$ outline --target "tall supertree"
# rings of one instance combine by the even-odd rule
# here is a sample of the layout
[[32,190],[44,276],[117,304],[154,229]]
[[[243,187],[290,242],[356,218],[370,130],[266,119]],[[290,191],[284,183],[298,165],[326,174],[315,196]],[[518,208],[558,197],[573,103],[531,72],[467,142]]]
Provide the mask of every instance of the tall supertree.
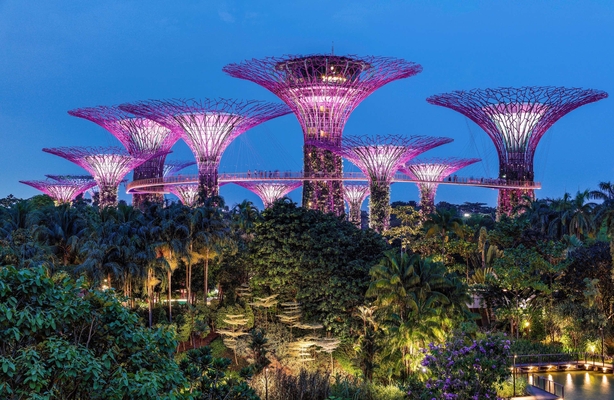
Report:
[[[268,89],[289,105],[301,124],[304,136],[304,168],[305,176],[327,176],[338,178],[342,176],[342,158],[327,149],[316,146],[316,142],[322,142],[329,145],[338,146],[346,123],[353,110],[368,96],[377,89],[392,81],[413,76],[422,71],[422,67],[415,63],[396,58],[344,56],[318,54],[305,56],[286,56],[279,58],[252,59],[239,64],[228,64],[223,70],[231,76],[252,81]],[[316,181],[306,179],[303,184],[303,206],[327,212],[333,212],[339,215],[344,212],[343,193],[343,184],[342,180]]]
[[[530,184],[534,181],[533,161],[536,148],[540,140],[549,128],[559,119],[569,112],[581,106],[607,97],[607,93],[598,90],[556,87],[522,87],[519,88],[477,89],[469,91],[458,91],[433,96],[426,99],[429,103],[450,108],[463,114],[480,126],[493,141],[499,157],[499,178],[504,181]],[[509,214],[525,195],[534,198],[534,190],[530,188],[500,189],[498,201],[499,213]]]
[[60,148],[46,148],[42,151],[62,157],[80,166],[89,172],[93,177],[99,188],[99,205],[101,208],[116,205],[117,201],[118,186],[126,175],[133,169],[153,157],[157,157],[163,154],[157,153],[149,154],[138,157],[132,156],[120,147],[62,147]]
[[56,205],[71,203],[76,197],[92,187],[96,186],[96,183],[90,176],[89,179],[59,179],[40,181],[42,180],[32,181],[20,181],[20,182],[33,187],[43,192],[52,198]]
[[348,220],[361,229],[361,207],[364,201],[369,194],[369,186],[365,184],[364,185],[358,184],[354,184],[350,185],[344,185],[344,198],[347,202],[349,207]]
[[198,195],[199,193],[198,188],[198,184],[191,184],[187,183],[185,184],[177,185],[173,185],[169,187],[169,191],[173,194],[178,197],[182,204],[189,207],[195,207],[198,203]]
[[[144,154],[161,153],[158,157],[153,157],[134,169],[133,179],[137,180],[163,177],[163,171],[165,159],[171,148],[180,139],[180,134],[154,121],[144,118],[135,116],[115,106],[101,106],[84,108],[67,111],[70,115],[86,119],[99,125],[108,131],[124,145],[129,154],[135,157],[140,157]],[[134,194],[133,199],[133,205],[139,207],[146,202],[163,202],[163,194],[146,193],[144,194]]]
[[[394,175],[403,164],[422,153],[435,147],[451,142],[453,139],[421,136],[408,137],[395,135],[387,136],[369,136],[347,137],[343,139],[338,147],[330,146],[328,149],[349,160],[361,169],[364,174],[369,178],[370,204],[370,227],[380,233],[388,229],[390,218],[390,185]],[[323,146],[322,142],[317,145]]]
[[[170,185],[167,186],[168,190],[173,194],[178,197],[182,204],[189,207],[194,207],[198,206],[199,202],[199,188],[198,184],[194,183],[184,183],[186,184]],[[220,188],[228,182],[223,182],[219,183]]]
[[417,184],[420,194],[420,203],[422,214],[427,215],[433,213],[435,209],[434,204],[435,196],[438,186],[437,182],[441,182],[450,175],[459,170],[469,165],[480,161],[480,159],[474,158],[469,159],[453,158],[438,158],[426,160],[417,161],[411,161],[398,170],[408,175],[413,179],[420,181]]
[[163,168],[163,177],[172,176],[184,169],[197,163],[194,161],[186,161],[172,160],[170,161],[166,161]]
[[218,168],[223,153],[229,144],[237,137],[249,129],[268,120],[290,113],[290,109],[286,105],[257,101],[243,101],[223,99],[206,99],[201,101],[191,100],[173,100],[159,101],[155,100],[121,105],[122,109],[137,115],[153,120],[174,131],[179,132],[194,154],[197,162],[199,173],[199,196],[201,201],[218,195]]
[[237,181],[236,184],[249,190],[259,196],[263,202],[265,209],[269,207],[277,200],[285,196],[302,185],[302,182],[298,181],[291,181],[269,182],[264,181],[260,182],[256,181]]

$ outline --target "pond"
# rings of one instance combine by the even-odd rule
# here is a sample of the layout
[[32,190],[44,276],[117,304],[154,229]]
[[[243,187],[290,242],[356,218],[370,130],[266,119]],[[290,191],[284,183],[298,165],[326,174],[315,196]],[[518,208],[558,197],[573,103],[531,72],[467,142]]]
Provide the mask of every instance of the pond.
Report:
[[545,376],[557,383],[564,385],[565,400],[599,400],[614,399],[614,374],[603,374],[594,372],[578,371],[561,372],[546,374],[539,374]]

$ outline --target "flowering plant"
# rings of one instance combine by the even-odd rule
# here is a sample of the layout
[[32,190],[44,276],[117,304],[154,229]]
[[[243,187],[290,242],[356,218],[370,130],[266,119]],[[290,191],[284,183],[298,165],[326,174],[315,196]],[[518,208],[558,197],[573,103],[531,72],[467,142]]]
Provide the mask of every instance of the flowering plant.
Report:
[[470,340],[462,334],[455,337],[450,341],[442,345],[430,344],[428,349],[424,349],[425,357],[421,363],[430,377],[425,381],[422,393],[408,393],[416,399],[441,400],[472,400],[497,399],[497,389],[510,375],[510,342],[504,336],[489,334],[483,339]]

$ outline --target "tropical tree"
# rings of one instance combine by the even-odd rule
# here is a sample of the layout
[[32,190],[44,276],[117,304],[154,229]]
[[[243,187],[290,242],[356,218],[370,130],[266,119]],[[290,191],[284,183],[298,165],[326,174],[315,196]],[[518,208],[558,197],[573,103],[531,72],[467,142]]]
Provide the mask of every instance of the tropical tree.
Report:
[[[209,202],[204,206],[193,209],[190,221],[190,239],[189,248],[191,251],[190,255],[192,259],[204,261],[204,274],[203,278],[204,304],[207,305],[207,295],[209,287],[209,264],[211,260],[218,256],[221,252],[223,247],[232,244],[228,234],[230,231],[228,220],[222,209],[215,204]],[[191,275],[189,279],[191,286]]]
[[135,399],[139,398],[178,399],[188,398],[186,393],[187,382],[172,356],[176,347],[174,332],[166,328],[147,329],[143,327],[137,316],[124,307],[112,292],[88,290],[82,279],[74,283],[66,274],[49,277],[43,267],[19,269],[10,266],[0,268],[0,367],[0,399],[39,398],[78,399]]
[[426,233],[426,237],[438,237],[441,243],[441,253],[444,260],[446,256],[446,244],[450,239],[450,235],[454,233],[461,237],[463,232],[461,226],[462,228],[463,220],[451,211],[445,210],[436,210],[434,213],[430,214],[427,220],[425,221],[423,226]]
[[[403,376],[408,376],[417,365],[419,348],[432,340],[443,340],[444,334],[445,320],[450,316],[444,312],[451,303],[445,292],[454,292],[454,285],[447,274],[443,264],[422,258],[418,255],[400,254],[394,251],[388,251],[380,262],[371,269],[372,281],[367,292],[367,297],[375,297],[374,303],[380,311],[380,316],[384,321],[384,329],[389,336],[386,352],[387,357],[391,358],[400,353],[403,367]],[[455,293],[455,298],[464,303],[468,298]]]

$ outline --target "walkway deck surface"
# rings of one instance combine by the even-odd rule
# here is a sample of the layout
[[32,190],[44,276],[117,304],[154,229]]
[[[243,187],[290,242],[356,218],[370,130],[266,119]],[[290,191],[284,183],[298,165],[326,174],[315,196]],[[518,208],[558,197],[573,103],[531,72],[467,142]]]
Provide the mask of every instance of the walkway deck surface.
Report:
[[536,387],[528,386],[527,390],[532,394],[528,396],[513,397],[509,400],[556,400],[560,399],[559,397],[542,390]]

